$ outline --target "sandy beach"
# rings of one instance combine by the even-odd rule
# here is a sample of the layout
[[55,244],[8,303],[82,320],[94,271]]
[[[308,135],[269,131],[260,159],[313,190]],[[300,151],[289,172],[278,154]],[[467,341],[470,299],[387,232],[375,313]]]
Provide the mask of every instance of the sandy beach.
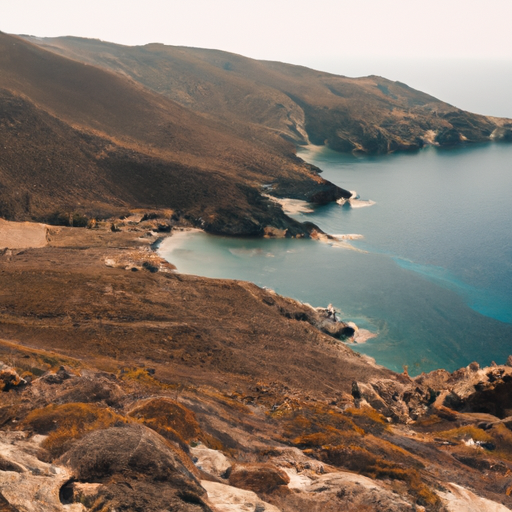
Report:
[[281,206],[283,210],[286,214],[291,215],[301,213],[311,213],[314,211],[310,204],[306,201],[296,199],[286,198],[278,198],[266,194],[262,194],[262,196],[267,198]]

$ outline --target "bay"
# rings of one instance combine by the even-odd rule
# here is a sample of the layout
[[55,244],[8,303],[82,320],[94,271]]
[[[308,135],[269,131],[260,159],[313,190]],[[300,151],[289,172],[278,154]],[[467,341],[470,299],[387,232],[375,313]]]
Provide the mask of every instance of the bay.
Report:
[[341,155],[324,148],[304,148],[298,155],[321,168],[323,177],[360,195],[360,201],[352,201],[352,206],[333,204],[315,208],[313,212],[294,214],[295,219],[312,221],[331,234],[361,234],[363,238],[332,245],[309,240],[282,239],[276,240],[233,239],[198,233],[169,238],[159,251],[182,272],[217,277],[249,280],[315,306],[325,306],[330,302],[341,310],[342,317],[378,334],[376,338],[352,348],[374,357],[378,363],[397,371],[407,367],[411,375],[441,367],[452,370],[476,360],[481,364],[503,363],[512,351],[512,229],[512,146],[503,144],[485,144],[448,149],[429,147],[415,154],[394,154],[376,157]]

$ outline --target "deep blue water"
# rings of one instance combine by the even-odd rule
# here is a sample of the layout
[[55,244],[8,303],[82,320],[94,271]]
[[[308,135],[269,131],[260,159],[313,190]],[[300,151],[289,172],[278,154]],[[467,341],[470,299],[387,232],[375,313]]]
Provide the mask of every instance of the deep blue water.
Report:
[[297,219],[313,221],[330,234],[362,234],[364,238],[350,242],[357,251],[308,240],[253,240],[224,238],[200,234],[184,238],[178,247],[172,238],[160,250],[181,272],[249,280],[316,306],[332,303],[342,311],[341,317],[379,334],[376,338],[354,348],[375,358],[379,363],[400,372],[405,364],[413,374],[441,367],[453,370],[475,360],[485,365],[493,360],[502,364],[512,350],[512,145],[486,144],[452,149],[427,148],[415,154],[403,154],[374,157],[341,155],[328,150],[299,152],[300,156],[324,170],[323,177],[349,190],[356,190],[362,199],[376,201],[371,207],[355,208],[333,204],[316,208],[313,213],[295,215]]

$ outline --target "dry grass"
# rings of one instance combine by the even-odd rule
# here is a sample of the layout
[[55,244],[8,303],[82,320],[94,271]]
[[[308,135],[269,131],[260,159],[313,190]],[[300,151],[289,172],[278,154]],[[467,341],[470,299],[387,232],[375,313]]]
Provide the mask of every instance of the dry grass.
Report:
[[485,431],[473,425],[469,425],[435,433],[437,437],[453,441],[468,441],[472,438],[474,441],[487,442],[492,442],[493,440],[492,436]]
[[129,414],[129,416],[138,420],[162,435],[174,441],[187,442],[196,441],[202,438],[202,432],[194,413],[176,401],[166,398],[156,398],[148,401],[132,410]]
[[128,383],[133,382],[137,383],[137,384],[147,388],[170,390],[174,388],[174,386],[164,383],[157,379],[149,373],[147,369],[143,368],[123,368],[119,373],[119,377],[124,381]]
[[374,409],[370,407],[364,407],[359,409],[355,408],[349,408],[344,411],[354,422],[357,425],[366,432],[370,432],[374,434],[377,434],[385,430],[389,430],[389,425],[385,417]]
[[15,343],[0,339],[0,360],[15,369],[22,378],[33,378],[38,377],[49,371],[57,371],[61,366],[65,366],[74,371],[78,371],[79,368],[84,366],[83,362],[54,352],[25,347]]
[[291,443],[304,448],[318,447],[326,445],[335,445],[353,438],[363,436],[366,432],[357,425],[350,417],[328,408],[327,406],[321,405],[311,406],[305,405],[301,408],[279,413],[277,417],[283,424],[284,438]]
[[420,505],[429,507],[429,510],[436,510],[440,507],[441,502],[437,495],[423,480],[418,470],[405,465],[398,464],[377,456],[365,448],[359,446],[351,445],[325,448],[321,451],[320,456],[321,460],[337,466],[345,468],[373,479],[396,480],[404,482],[407,486],[411,495],[415,497],[416,501]]
[[43,443],[43,447],[48,450],[52,459],[56,459],[68,449],[73,441],[79,439],[89,432],[108,428],[120,422],[124,423],[128,420],[108,408],[99,407],[93,404],[75,403],[60,405],[50,405],[42,409],[33,410],[19,425],[20,430],[28,430],[38,434],[49,435]]
[[491,437],[492,441],[496,447],[496,449],[493,453],[494,456],[512,462],[512,433],[505,425],[501,424],[497,424],[490,429],[486,433]]
[[188,444],[200,442],[213,449],[220,450],[225,450],[223,444],[212,436],[202,430],[193,412],[178,402],[169,398],[162,397],[149,400],[138,406],[129,413],[129,417],[137,420],[158,433],[168,440],[177,444],[185,453],[189,451]]

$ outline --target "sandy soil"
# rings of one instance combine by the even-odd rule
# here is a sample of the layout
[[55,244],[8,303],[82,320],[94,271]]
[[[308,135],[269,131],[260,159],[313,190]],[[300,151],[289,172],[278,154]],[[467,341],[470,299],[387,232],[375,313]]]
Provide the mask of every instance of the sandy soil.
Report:
[[10,248],[11,249],[17,249],[38,248],[46,246],[48,242],[47,237],[48,229],[46,225],[42,224],[26,222],[12,222],[0,219],[0,249]]

